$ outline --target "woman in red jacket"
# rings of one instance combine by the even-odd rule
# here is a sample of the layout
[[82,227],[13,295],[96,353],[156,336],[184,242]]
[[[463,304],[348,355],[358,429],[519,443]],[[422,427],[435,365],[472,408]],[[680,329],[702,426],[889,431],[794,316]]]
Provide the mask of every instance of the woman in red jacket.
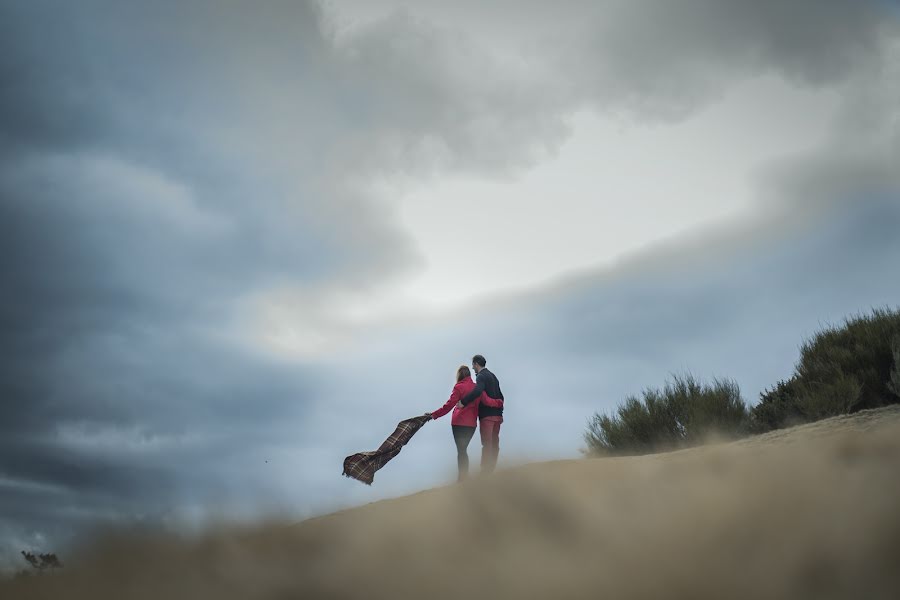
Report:
[[461,481],[467,477],[469,464],[467,448],[475,432],[477,423],[479,399],[465,406],[457,406],[459,400],[465,396],[476,386],[471,377],[471,373],[468,367],[463,365],[458,368],[456,375],[456,383],[448,400],[443,406],[431,413],[424,414],[435,420],[453,409],[451,420],[452,430],[457,449],[458,467],[459,473],[458,480]]

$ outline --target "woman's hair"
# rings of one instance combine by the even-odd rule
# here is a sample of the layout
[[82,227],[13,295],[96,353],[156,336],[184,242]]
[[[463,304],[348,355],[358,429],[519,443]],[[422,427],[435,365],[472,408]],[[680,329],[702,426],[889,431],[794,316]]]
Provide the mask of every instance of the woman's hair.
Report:
[[458,368],[456,375],[456,379],[457,383],[468,377],[471,377],[471,373],[469,367],[463,365]]

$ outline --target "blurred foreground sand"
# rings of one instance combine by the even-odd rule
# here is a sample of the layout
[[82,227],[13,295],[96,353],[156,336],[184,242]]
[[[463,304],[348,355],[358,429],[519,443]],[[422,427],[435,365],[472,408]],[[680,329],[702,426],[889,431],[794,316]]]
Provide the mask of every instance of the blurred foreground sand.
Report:
[[127,538],[105,541],[68,559],[59,575],[0,584],[0,598],[144,599],[343,598],[817,598],[900,599],[900,406],[838,418],[730,443],[643,457],[574,460],[527,465],[486,478],[348,510],[296,524],[270,523],[252,528],[224,528],[192,541],[164,538]]

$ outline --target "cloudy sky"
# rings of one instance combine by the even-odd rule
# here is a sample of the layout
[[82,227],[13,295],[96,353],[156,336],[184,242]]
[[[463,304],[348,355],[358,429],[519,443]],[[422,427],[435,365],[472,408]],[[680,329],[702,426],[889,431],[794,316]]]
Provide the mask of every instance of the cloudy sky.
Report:
[[448,419],[429,424],[370,488],[339,476],[344,455],[377,447],[398,420],[439,407],[451,389],[455,367],[482,352],[503,383],[507,401],[501,461],[513,462],[578,456],[585,419],[678,372],[735,378],[751,404],[763,388],[790,374],[803,337],[850,314],[900,302],[900,4],[889,1],[570,0],[566,2],[385,0],[137,3],[80,1],[0,3],[0,322],[0,560],[13,560],[20,549],[56,550],[99,524],[140,522],[186,529],[218,518],[249,519],[278,513],[298,518],[446,483],[456,474]]

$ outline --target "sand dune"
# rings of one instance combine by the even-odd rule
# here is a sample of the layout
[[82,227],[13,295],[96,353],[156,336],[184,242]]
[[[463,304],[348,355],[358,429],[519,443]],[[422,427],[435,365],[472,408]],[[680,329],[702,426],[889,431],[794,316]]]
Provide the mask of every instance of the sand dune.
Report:
[[148,599],[213,598],[674,598],[900,598],[900,406],[833,419],[735,442],[645,457],[562,461],[529,465],[497,473],[492,477],[372,504],[295,524],[271,523],[251,528],[225,528],[193,541],[168,538],[108,540],[71,558],[59,575],[0,584],[0,598]]

